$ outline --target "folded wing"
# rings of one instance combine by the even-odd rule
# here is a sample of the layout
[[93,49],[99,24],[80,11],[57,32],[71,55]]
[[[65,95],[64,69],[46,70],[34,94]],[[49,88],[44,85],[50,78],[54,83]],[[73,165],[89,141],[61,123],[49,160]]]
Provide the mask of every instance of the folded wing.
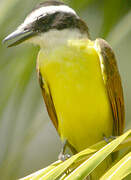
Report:
[[115,56],[112,49],[108,43],[105,40],[101,39],[96,39],[95,43],[95,47],[98,53],[100,58],[100,62],[103,76],[103,78],[108,94],[112,110],[113,114],[114,124],[113,130],[114,128],[114,135],[117,136],[123,133],[125,121],[125,114],[124,103],[123,92],[120,75],[118,70],[116,61]]

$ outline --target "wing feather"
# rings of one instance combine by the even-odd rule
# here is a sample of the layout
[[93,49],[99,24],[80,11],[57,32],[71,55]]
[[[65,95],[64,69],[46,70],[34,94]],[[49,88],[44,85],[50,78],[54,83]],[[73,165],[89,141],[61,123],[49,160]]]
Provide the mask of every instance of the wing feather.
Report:
[[52,121],[56,129],[57,131],[58,129],[58,121],[55,108],[52,98],[51,94],[50,89],[47,83],[44,82],[41,74],[38,68],[37,69],[39,81],[41,87],[42,93],[44,100],[47,110],[48,113],[50,118]]
[[123,92],[120,75],[118,70],[115,56],[112,49],[108,43],[105,40],[101,39],[96,39],[95,43],[97,48],[98,53],[99,55],[102,66],[102,72],[104,80],[104,82],[106,86],[110,102],[112,108],[114,123],[114,128],[113,126],[114,131],[114,135],[117,136],[123,133],[125,121],[125,116],[124,101]]

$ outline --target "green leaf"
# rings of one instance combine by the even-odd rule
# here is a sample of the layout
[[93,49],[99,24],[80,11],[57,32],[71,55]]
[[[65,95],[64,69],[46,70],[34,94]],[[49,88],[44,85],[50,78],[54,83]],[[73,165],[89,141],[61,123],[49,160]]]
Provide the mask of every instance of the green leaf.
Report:
[[20,179],[18,180],[31,180],[29,179],[34,180],[40,178],[42,176],[44,175],[42,174],[45,174],[54,169],[57,165],[61,164],[61,161],[56,161],[56,162],[47,167],[36,172],[30,175]]
[[108,170],[106,174],[102,177],[101,178],[100,180],[105,180],[109,179],[111,180],[122,179],[131,173],[131,152],[130,152],[125,156],[117,163],[109,170]]
[[[41,180],[47,180],[56,179],[62,176],[61,178],[64,179],[68,180],[69,179],[82,179],[85,177],[103,160],[113,151],[119,150],[120,148],[121,147],[125,147],[125,146],[123,142],[123,139],[125,143],[128,147],[130,144],[130,136],[127,140],[126,137],[130,135],[131,131],[128,131],[123,135],[114,140],[110,143],[108,144],[104,141],[102,141],[88,148],[73,156],[67,160],[63,162],[59,161],[57,161],[46,168],[43,169],[26,177],[21,179],[22,180],[28,180],[30,179],[35,180],[39,180],[37,179],[41,178]],[[72,167],[72,169],[77,168],[69,174],[71,175],[65,174],[64,173],[69,167],[70,171]],[[90,156],[92,153],[96,153],[94,155],[90,157]],[[84,161],[85,161],[82,165],[81,163]],[[120,143],[122,143],[122,144],[120,147]],[[79,166],[80,163],[81,165]]]
[[89,175],[105,158],[122,142],[131,132],[131,130],[127,131],[126,133],[114,140],[110,143],[105,146],[97,152],[94,154],[88,159],[77,168],[66,178],[64,179],[67,180],[72,180],[83,179]]
[[85,150],[80,152],[81,153],[78,153],[67,160],[61,164],[57,166],[57,167],[50,171],[46,174],[41,177],[41,180],[50,180],[55,179],[59,177],[61,175],[74,163],[80,160],[84,157],[86,157],[95,152],[99,149],[103,147],[106,143],[107,142],[103,141],[101,142],[96,144]]
[[[46,168],[43,169],[26,177],[21,179],[22,180],[28,180],[28,179],[33,177],[33,179],[38,179],[38,177],[41,177],[41,179],[49,179],[53,178],[53,179],[58,177],[63,173],[64,173],[66,169],[72,165],[73,163],[78,161],[82,159],[83,158],[87,158],[87,156],[95,152],[104,146],[107,143],[104,141],[102,141],[94,145],[89,148],[88,148],[73,156],[67,160],[65,162],[61,163],[56,162]],[[59,166],[56,166],[57,165]]]

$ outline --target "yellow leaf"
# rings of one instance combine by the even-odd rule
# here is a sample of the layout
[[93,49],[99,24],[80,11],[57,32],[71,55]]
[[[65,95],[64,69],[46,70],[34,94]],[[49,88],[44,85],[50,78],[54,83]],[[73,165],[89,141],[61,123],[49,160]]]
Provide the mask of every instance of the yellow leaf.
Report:
[[107,171],[105,175],[100,178],[100,180],[108,180],[106,179],[111,180],[122,179],[131,173],[131,152],[130,152],[125,156],[118,162],[109,170]]
[[105,146],[97,152],[94,154],[88,159],[77,168],[68,176],[64,179],[67,180],[79,180],[77,179],[81,180],[88,176],[106,157],[123,141],[131,132],[131,130],[128,131],[124,134],[120,136]]

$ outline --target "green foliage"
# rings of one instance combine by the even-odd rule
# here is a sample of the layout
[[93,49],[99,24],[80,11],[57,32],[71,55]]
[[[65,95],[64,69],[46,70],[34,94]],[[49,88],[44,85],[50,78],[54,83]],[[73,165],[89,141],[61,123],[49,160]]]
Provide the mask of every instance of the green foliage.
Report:
[[101,180],[105,180],[109,178],[109,177],[115,180],[116,179],[122,179],[124,178],[131,173],[131,152],[130,152],[125,156],[117,163],[108,171],[107,171],[103,177],[102,176]]
[[[37,54],[39,49],[37,47],[33,47],[29,45],[23,45],[7,49],[6,46],[0,43],[0,92],[1,96],[0,103],[0,148],[1,146],[0,154],[0,179],[9,180],[13,180],[17,178],[30,173],[35,170],[48,164],[51,160],[57,156],[56,151],[57,153],[60,146],[56,140],[56,135],[52,127],[51,134],[47,130],[49,128],[47,116],[45,108],[43,108],[43,102],[36,76],[35,67]],[[103,0],[100,1],[96,0],[64,0],[71,6],[76,9],[80,15],[88,24],[92,38],[94,39],[99,36],[106,38],[113,47],[118,58],[118,63],[122,77],[124,88],[126,107],[126,130],[131,127],[130,119],[131,115],[130,106],[131,108],[131,81],[130,79],[131,73],[130,69],[131,65],[131,20],[130,22],[131,14],[131,0],[122,1],[124,0],[109,0],[111,1]],[[29,13],[36,4],[43,0],[11,0],[2,0],[0,3],[0,10],[1,14],[0,19],[0,42],[8,34],[14,30],[23,20],[25,16]],[[46,147],[52,144],[53,152]],[[44,148],[42,149],[34,150],[36,146]],[[32,152],[30,159],[27,158]],[[42,141],[40,141],[40,137],[42,137]],[[26,165],[28,162],[28,170]],[[55,143],[58,146],[54,147]],[[48,155],[47,160],[45,157]],[[53,139],[55,134],[55,140]],[[40,165],[40,160],[42,161]],[[34,146],[31,144],[34,143]]]
[[[67,180],[81,180],[85,178],[90,175],[91,172],[110,154],[114,151],[115,151],[116,147],[120,146],[121,143],[130,135],[131,135],[131,130],[129,131],[112,141],[106,145],[103,146],[103,142],[98,143],[79,153],[75,155],[63,162],[58,161],[45,168],[26,177],[19,180],[32,180],[30,179],[36,180],[40,180],[38,179],[45,180],[51,180],[62,179],[60,178]],[[99,179],[104,180],[105,180],[109,178],[111,179],[109,180],[122,179],[131,173],[131,152],[130,152],[125,155],[125,156],[103,175],[104,176]],[[80,165],[77,165],[78,161],[82,162],[78,164]],[[129,144],[128,144],[129,147],[131,143],[131,140]]]

